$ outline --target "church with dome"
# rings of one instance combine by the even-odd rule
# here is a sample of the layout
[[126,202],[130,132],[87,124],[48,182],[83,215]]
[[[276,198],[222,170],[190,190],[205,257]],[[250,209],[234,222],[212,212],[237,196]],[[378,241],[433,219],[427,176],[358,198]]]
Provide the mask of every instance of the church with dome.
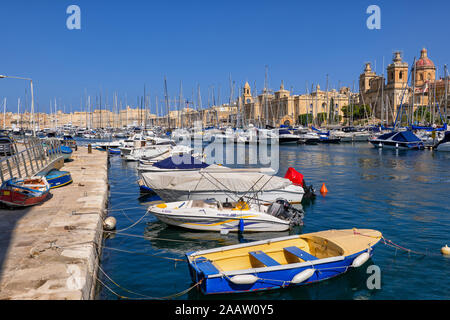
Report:
[[373,71],[370,63],[365,64],[364,72],[359,76],[359,99],[361,104],[368,105],[374,112],[375,117],[383,124],[389,124],[396,120],[400,105],[404,106],[403,114],[412,117],[412,113],[420,107],[428,107],[437,103],[442,106],[441,113],[446,113],[447,97],[444,92],[447,85],[447,92],[448,88],[449,78],[436,80],[436,67],[432,60],[429,58],[427,49],[423,48],[420,53],[420,58],[415,61],[410,68],[407,62],[403,61],[402,52],[394,52],[392,63],[387,66],[386,75],[378,75]]

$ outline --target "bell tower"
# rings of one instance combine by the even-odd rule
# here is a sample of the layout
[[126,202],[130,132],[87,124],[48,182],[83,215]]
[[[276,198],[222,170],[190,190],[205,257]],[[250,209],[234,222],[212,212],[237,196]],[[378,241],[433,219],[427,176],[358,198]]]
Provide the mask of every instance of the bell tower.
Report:
[[408,83],[408,63],[402,60],[401,52],[395,52],[394,55],[393,61],[387,68],[387,87],[399,89],[404,88]]
[[370,90],[370,80],[376,77],[375,71],[374,73],[371,68],[371,63],[366,63],[365,66],[364,73],[361,74],[359,79],[359,83],[360,93],[363,94]]
[[253,102],[253,98],[251,94],[251,90],[250,86],[247,81],[244,86],[243,97],[244,104],[247,104]]

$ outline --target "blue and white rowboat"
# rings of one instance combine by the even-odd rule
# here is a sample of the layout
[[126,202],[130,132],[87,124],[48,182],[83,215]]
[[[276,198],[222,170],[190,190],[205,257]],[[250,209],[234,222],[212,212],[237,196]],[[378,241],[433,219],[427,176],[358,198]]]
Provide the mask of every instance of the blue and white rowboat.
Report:
[[382,239],[382,234],[376,230],[364,229],[349,229],[345,230],[331,230],[240,244],[193,252],[186,254],[192,281],[199,284],[199,288],[203,294],[239,293],[282,288],[310,284],[332,278],[346,272],[347,270],[361,266],[373,255],[373,247]]
[[50,186],[50,189],[58,188],[69,184],[73,182],[70,172],[65,171],[61,171],[54,169],[45,175],[46,179]]

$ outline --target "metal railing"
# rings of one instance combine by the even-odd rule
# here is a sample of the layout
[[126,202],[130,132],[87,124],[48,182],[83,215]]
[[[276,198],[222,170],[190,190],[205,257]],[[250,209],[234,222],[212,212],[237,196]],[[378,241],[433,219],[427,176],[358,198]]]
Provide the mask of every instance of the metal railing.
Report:
[[12,155],[0,158],[0,179],[2,183],[12,178],[21,178],[30,177],[38,173],[43,170],[56,160],[62,158],[61,143],[58,139],[45,139],[43,140],[33,137],[25,138],[21,144],[13,142],[12,147],[14,151]]

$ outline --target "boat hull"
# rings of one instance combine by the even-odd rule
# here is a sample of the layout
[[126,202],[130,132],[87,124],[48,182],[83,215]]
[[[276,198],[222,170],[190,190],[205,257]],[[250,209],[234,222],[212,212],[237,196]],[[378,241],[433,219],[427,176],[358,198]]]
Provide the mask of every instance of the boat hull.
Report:
[[387,141],[371,140],[370,143],[376,148],[400,149],[409,150],[419,150],[424,149],[424,144],[421,142],[416,142],[412,143],[408,142],[401,142]]
[[[288,269],[277,269],[272,266],[272,270],[243,273],[238,275],[252,275],[258,278],[257,282],[250,284],[235,284],[230,279],[235,275],[230,275],[214,277],[207,277],[197,269],[193,264],[189,264],[189,272],[194,283],[201,281],[199,288],[202,293],[206,295],[217,294],[244,293],[280,289],[288,287],[295,287],[313,284],[319,282],[330,279],[345,273],[350,269],[353,262],[358,256],[367,251],[370,257],[373,255],[373,249],[361,251],[350,256],[325,259],[318,260],[318,262],[313,262],[309,261]],[[308,280],[295,284],[288,281],[293,278],[298,274],[312,268],[315,272]]]
[[55,172],[51,172],[47,175],[46,176],[47,181],[49,184],[51,189],[62,187],[67,185],[73,182],[72,178],[69,172],[65,171],[57,171]]
[[436,149],[438,151],[446,152],[450,152],[450,143],[448,142],[444,143],[443,143],[439,145],[438,146]]
[[203,231],[217,231],[226,230],[230,232],[238,232],[242,231],[249,232],[278,232],[290,230],[289,222],[281,221],[271,221],[262,217],[257,216],[250,214],[238,214],[234,217],[229,216],[225,217],[217,216],[208,216],[204,217],[200,216],[184,215],[179,215],[175,216],[149,211],[161,221],[169,225],[182,228]]
[[48,198],[49,192],[45,192],[38,196],[32,196],[26,195],[20,192],[8,191],[4,190],[0,190],[0,201],[8,206],[13,207],[27,207],[31,206],[36,205],[43,202]]
[[45,178],[33,178],[21,180],[14,178],[3,183],[0,188],[0,202],[11,207],[26,207],[35,205],[44,202],[48,198],[49,194],[50,186]]
[[203,294],[221,294],[250,292],[268,290],[307,285],[333,278],[346,272],[351,268],[356,268],[362,266],[372,257],[374,247],[382,238],[382,234],[376,230],[364,229],[349,229],[345,230],[331,230],[252,242],[186,253],[190,273],[193,283],[200,283],[199,288]]

